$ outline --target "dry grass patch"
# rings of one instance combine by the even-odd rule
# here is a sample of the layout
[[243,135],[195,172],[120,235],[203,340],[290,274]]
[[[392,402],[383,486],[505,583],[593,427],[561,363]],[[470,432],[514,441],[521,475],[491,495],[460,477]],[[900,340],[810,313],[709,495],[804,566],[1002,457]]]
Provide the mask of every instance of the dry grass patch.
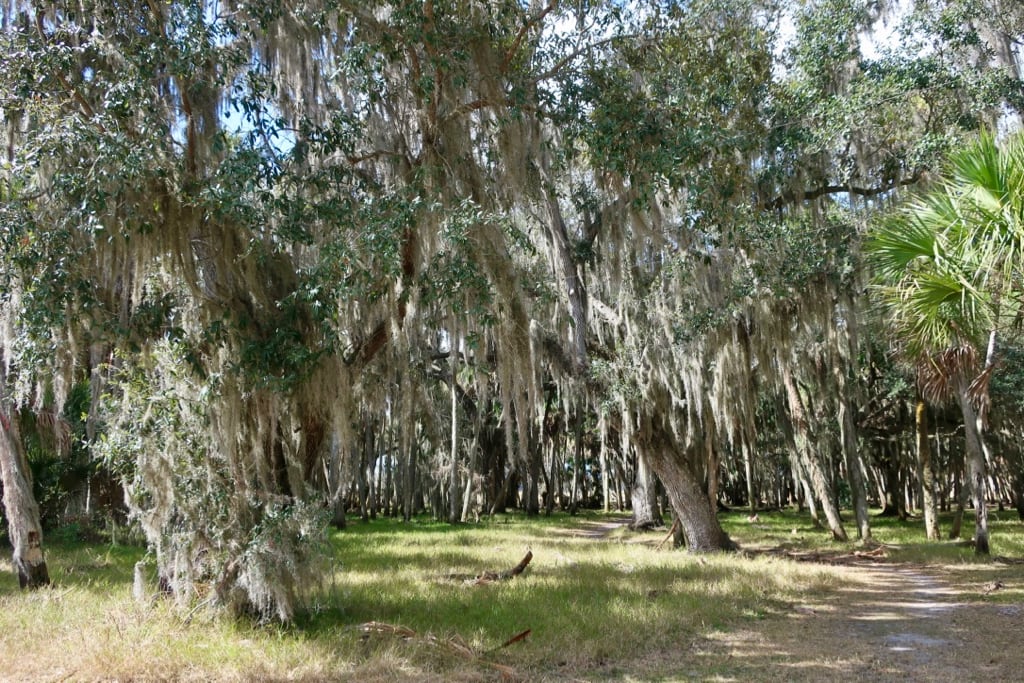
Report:
[[[308,609],[292,627],[259,627],[197,611],[191,615],[160,599],[142,606],[131,600],[131,568],[142,555],[140,548],[51,543],[48,557],[56,588],[32,593],[19,593],[11,575],[0,576],[0,671],[15,680],[217,680],[490,681],[504,677],[528,680],[670,678],[694,667],[693,655],[711,633],[738,628],[789,610],[807,595],[835,589],[842,581],[831,568],[770,557],[745,557],[735,554],[696,556],[652,546],[665,532],[638,535],[618,528],[614,518],[594,514],[528,520],[518,515],[460,528],[424,521],[404,525],[390,519],[355,525],[332,538],[331,569],[311,591]],[[534,558],[522,577],[476,586],[458,578],[513,567],[530,548]],[[504,648],[500,645],[528,629],[530,635]],[[376,630],[363,628],[369,621],[386,626]]]

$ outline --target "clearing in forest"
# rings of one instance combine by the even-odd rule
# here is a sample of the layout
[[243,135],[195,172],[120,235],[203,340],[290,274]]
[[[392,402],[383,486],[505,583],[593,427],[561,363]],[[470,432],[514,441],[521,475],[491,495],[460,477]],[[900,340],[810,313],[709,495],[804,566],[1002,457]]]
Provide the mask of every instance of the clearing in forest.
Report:
[[[141,548],[51,537],[49,556],[55,588],[21,593],[10,573],[0,575],[0,679],[7,680],[583,681],[1011,680],[1024,662],[1011,639],[1024,607],[1024,566],[1006,558],[978,564],[962,545],[917,543],[918,525],[878,519],[876,545],[834,544],[802,514],[761,513],[759,523],[749,523],[745,513],[722,513],[723,524],[745,549],[740,553],[695,556],[660,545],[668,530],[632,532],[625,516],[590,513],[528,519],[515,514],[457,527],[422,519],[408,525],[385,518],[335,533],[320,584],[311,588],[309,607],[291,627],[261,626],[210,615],[199,602],[182,610],[153,593],[142,604],[132,598],[132,569],[138,560],[149,566]],[[1023,556],[1024,536],[1019,522],[995,521],[996,551],[1011,557]]]

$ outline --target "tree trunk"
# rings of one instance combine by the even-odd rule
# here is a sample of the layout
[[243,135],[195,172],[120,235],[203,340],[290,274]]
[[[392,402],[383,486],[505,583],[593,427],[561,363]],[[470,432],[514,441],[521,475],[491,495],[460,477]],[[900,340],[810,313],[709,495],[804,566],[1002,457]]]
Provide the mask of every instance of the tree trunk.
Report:
[[951,540],[960,538],[963,516],[969,495],[969,487],[964,484],[962,477],[963,473],[962,464],[953,472],[953,481],[952,488],[956,504],[954,511],[949,538]]
[[922,489],[922,502],[927,540],[940,540],[940,535],[938,524],[938,513],[935,489],[935,471],[930,449],[927,413],[927,406],[923,398],[918,397],[915,408],[917,456],[919,466]]
[[[1018,515],[1019,520],[1024,521],[1024,467],[1022,467],[1022,461],[1024,458],[1019,446],[1015,444],[1014,449],[1015,454],[1012,459],[1010,473],[1013,492],[1013,503]],[[1024,432],[1018,436],[1017,444],[1024,443]]]
[[859,452],[856,425],[853,418],[853,411],[844,375],[840,379],[839,394],[839,423],[852,500],[854,507],[859,539],[866,541],[871,538],[870,521],[868,507],[866,486],[862,476],[861,467],[861,457]]
[[576,399],[573,418],[573,475],[570,513],[576,514],[585,495],[584,474],[583,439],[584,426],[583,421],[584,417],[583,412],[584,408],[582,399]]
[[451,434],[449,484],[449,499],[448,522],[455,525],[462,519],[462,510],[460,501],[461,485],[459,476],[458,447],[458,397],[457,386],[458,354],[454,332],[451,332],[449,343],[450,367],[450,393],[451,397],[450,412],[450,424]]
[[903,505],[901,501],[899,450],[893,443],[887,442],[881,447],[882,455],[878,459],[882,477],[882,497],[883,509],[879,516],[886,517],[898,517],[902,519],[905,515]]
[[370,517],[369,512],[369,506],[370,486],[367,475],[369,468],[367,461],[371,448],[368,444],[368,440],[372,440],[372,428],[364,423],[363,428],[363,447],[360,452],[356,474],[356,486],[357,490],[360,519],[364,523],[369,521]]
[[[719,489],[720,483],[719,479],[720,459],[715,446],[716,437],[713,419],[708,418],[704,438],[706,454],[706,468],[707,476],[706,480],[707,496],[715,513],[718,508]],[[706,407],[707,415],[711,414],[710,407]]]
[[735,549],[735,545],[721,527],[713,508],[700,481],[690,468],[683,453],[678,452],[674,439],[657,426],[652,426],[651,431],[638,445],[651,468],[663,483],[680,523],[689,551],[700,552]]
[[797,511],[801,513],[803,503],[807,506],[809,514],[816,528],[823,528],[822,524],[813,490],[806,474],[804,473],[800,458],[794,455],[791,465],[794,469],[797,480],[794,487],[794,491],[797,502]]
[[975,530],[974,541],[976,554],[988,555],[990,551],[989,544],[987,505],[987,470],[984,451],[978,426],[977,415],[968,393],[969,386],[966,379],[960,379],[957,388],[957,399],[962,411],[965,430],[965,455],[970,487],[975,511]]
[[637,452],[635,478],[631,493],[633,517],[631,528],[636,529],[647,529],[663,525],[663,520],[659,513],[655,480],[642,452]]
[[543,467],[543,455],[540,440],[532,436],[533,429],[528,439],[527,452],[528,463],[527,474],[528,479],[524,484],[524,490],[525,500],[521,503],[528,516],[538,516],[541,510],[539,494],[540,490],[541,471]]
[[826,477],[817,458],[811,453],[807,419],[802,400],[787,364],[780,360],[779,364],[788,399],[798,455],[811,480],[814,491],[821,505],[834,540],[846,541],[848,537],[840,519],[839,513],[831,494]]
[[[0,427],[4,433],[0,437],[0,474],[3,486],[3,501],[8,524],[8,534],[13,547],[13,564],[21,588],[37,588],[50,583],[42,548],[42,532],[38,506],[33,495],[30,472],[23,448],[17,411],[3,399],[0,403]],[[6,379],[0,372],[0,383]],[[0,385],[0,391],[6,390]]]
[[610,512],[610,503],[609,499],[610,493],[610,484],[611,472],[608,465],[608,459],[606,446],[602,439],[599,450],[599,464],[601,472],[602,496],[602,508],[605,513]]
[[560,492],[557,487],[558,477],[558,460],[559,437],[556,435],[553,440],[550,450],[551,454],[550,467],[545,470],[545,474],[547,487],[547,493],[545,499],[545,513],[548,517],[552,514],[557,500],[560,496]]
[[416,450],[413,444],[406,444],[405,461],[403,476],[402,504],[403,520],[409,523],[415,514],[414,506],[414,502],[416,479]]
[[[475,429],[474,436],[468,452],[466,485],[463,494],[462,502],[461,521],[465,522],[469,521],[472,504],[477,495],[478,486],[477,481],[477,465],[479,445],[480,428],[478,423]],[[474,512],[475,517],[479,519],[479,507],[477,507]]]
[[753,514],[757,512],[757,500],[752,459],[751,454],[752,447],[749,440],[744,435],[741,445],[746,482],[748,505],[750,512]]
[[393,440],[388,448],[384,463],[385,467],[382,473],[384,480],[383,490],[385,497],[384,503],[386,516],[391,517],[395,516],[395,511],[397,507],[397,493],[394,480],[397,464],[394,454],[394,445]]

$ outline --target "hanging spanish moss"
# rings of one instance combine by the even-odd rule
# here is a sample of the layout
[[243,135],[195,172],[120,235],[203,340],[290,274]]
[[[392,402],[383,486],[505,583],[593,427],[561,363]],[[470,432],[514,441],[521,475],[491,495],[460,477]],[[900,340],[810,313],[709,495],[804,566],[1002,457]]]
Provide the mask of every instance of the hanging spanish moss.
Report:
[[[927,163],[967,125],[946,79],[921,85],[879,79],[860,49],[860,34],[888,14],[821,1],[797,12],[798,42],[789,50],[774,44],[775,2],[575,5],[504,0],[116,3],[71,0],[4,11],[4,40],[14,47],[3,83],[19,94],[3,112],[9,159],[4,184],[4,297],[0,306],[5,411],[59,411],[75,388],[88,384],[87,440],[122,479],[130,512],[152,548],[161,585],[183,604],[209,603],[263,619],[290,620],[316,582],[328,523],[341,527],[352,496],[366,520],[385,491],[387,512],[411,519],[428,503],[452,522],[512,505],[538,511],[589,504],[595,451],[602,470],[662,483],[693,551],[731,548],[716,518],[722,470],[743,457],[751,507],[763,429],[777,427],[790,457],[780,456],[839,539],[845,535],[835,505],[842,478],[862,494],[856,402],[861,338],[859,235],[869,214],[930,173]],[[857,497],[858,531],[866,537],[866,505]]]

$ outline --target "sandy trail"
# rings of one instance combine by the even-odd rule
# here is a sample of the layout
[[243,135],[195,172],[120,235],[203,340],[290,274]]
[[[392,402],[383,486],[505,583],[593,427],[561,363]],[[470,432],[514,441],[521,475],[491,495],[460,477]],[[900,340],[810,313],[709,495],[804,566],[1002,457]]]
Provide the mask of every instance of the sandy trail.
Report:
[[[1024,682],[1024,642],[1020,639],[1024,620],[1024,602],[1001,603],[984,599],[986,580],[1000,575],[1004,582],[992,589],[1007,588],[1018,594],[1024,579],[1024,563],[978,565],[979,572],[900,564],[887,561],[882,546],[875,551],[813,555],[748,546],[747,551],[827,564],[838,576],[838,588],[791,605],[786,612],[691,641],[678,652],[664,654],[678,663],[665,667],[665,661],[650,662],[658,672],[652,680],[663,681],[810,682],[932,683],[938,681]],[[585,523],[565,532],[569,535],[603,541],[632,520],[626,516]],[[639,533],[628,542],[658,543],[663,536]],[[634,681],[649,680],[640,672]],[[666,677],[666,668],[675,672]]]
[[786,616],[758,622],[750,628],[716,634],[699,654],[717,675],[712,680],[759,681],[1011,681],[1024,680],[1024,650],[1019,637],[1021,607],[968,602],[943,580],[924,569],[866,562],[836,568],[851,585],[823,599],[794,605]]

